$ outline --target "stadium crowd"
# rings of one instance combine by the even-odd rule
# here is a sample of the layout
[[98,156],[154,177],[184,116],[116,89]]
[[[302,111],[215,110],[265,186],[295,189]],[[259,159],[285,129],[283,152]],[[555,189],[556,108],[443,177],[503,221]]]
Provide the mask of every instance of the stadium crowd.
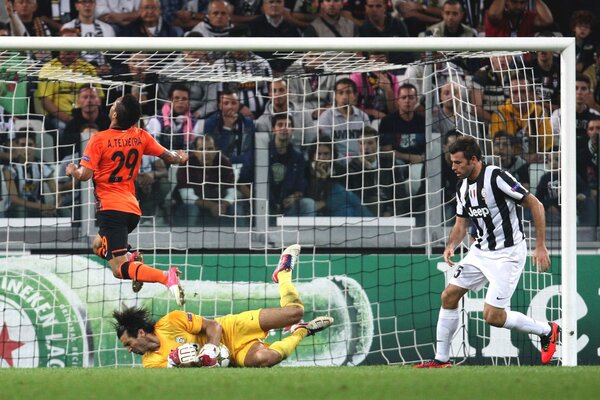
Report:
[[[308,54],[294,61],[269,53],[236,52],[216,53],[189,51],[167,59],[172,67],[194,64],[208,65],[216,71],[249,73],[261,79],[249,82],[174,81],[154,70],[141,53],[122,58],[95,51],[36,51],[0,59],[0,160],[3,165],[0,190],[0,217],[67,216],[80,199],[63,170],[70,161],[78,159],[91,135],[108,127],[107,109],[122,93],[133,93],[142,102],[143,127],[168,149],[190,151],[190,162],[172,174],[160,158],[144,156],[136,184],[143,215],[156,215],[161,223],[181,225],[228,224],[237,216],[239,225],[248,225],[252,210],[256,133],[270,132],[268,153],[269,214],[301,216],[401,216],[424,211],[424,162],[439,162],[446,200],[451,203],[456,180],[445,156],[426,159],[426,124],[441,135],[444,149],[461,133],[489,139],[490,162],[500,163],[543,202],[550,225],[560,223],[556,171],[558,167],[557,136],[560,125],[560,71],[558,59],[552,52],[539,51],[522,57],[492,56],[487,59],[455,59],[433,63],[438,83],[431,121],[424,117],[423,68],[411,63],[424,55],[408,53],[370,53],[361,55],[375,63],[398,64],[398,68],[339,75],[322,73],[320,60]],[[167,37],[378,37],[575,36],[577,45],[576,84],[577,124],[577,209],[579,225],[598,225],[598,136],[600,132],[600,39],[595,15],[600,15],[600,3],[594,1],[522,0],[353,0],[86,0],[6,0],[6,22],[0,22],[0,36]],[[55,79],[56,71],[69,71],[96,77],[93,84]],[[28,73],[28,61],[41,64],[35,77]],[[44,194],[57,192],[59,197],[49,201]],[[534,72],[530,74],[507,73],[517,69]],[[473,107],[460,101],[467,96]],[[124,84],[115,91],[114,80]]]

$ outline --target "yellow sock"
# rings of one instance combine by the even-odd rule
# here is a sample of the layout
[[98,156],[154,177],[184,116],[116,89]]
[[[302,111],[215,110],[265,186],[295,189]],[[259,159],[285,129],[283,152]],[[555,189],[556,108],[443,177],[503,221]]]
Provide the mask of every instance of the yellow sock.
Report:
[[295,287],[291,281],[291,271],[281,271],[278,275],[279,283],[280,301],[280,305],[282,308],[288,306],[297,306],[304,307],[299,295]]
[[269,348],[274,350],[280,354],[283,360],[287,358],[295,349],[308,333],[307,329],[298,329],[287,337],[283,339],[272,344]]

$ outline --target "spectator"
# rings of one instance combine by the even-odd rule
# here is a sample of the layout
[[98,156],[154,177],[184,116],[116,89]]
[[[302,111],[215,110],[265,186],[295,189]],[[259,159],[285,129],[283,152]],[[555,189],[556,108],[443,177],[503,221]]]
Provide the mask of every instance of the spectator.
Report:
[[535,86],[537,98],[544,101],[545,106],[549,105],[551,107],[550,112],[560,107],[560,60],[550,51],[536,51],[536,58],[525,66],[532,68],[533,82]]
[[[12,143],[12,151],[13,159],[11,165],[4,168],[4,178],[10,198],[10,205],[6,212],[6,216],[21,218],[58,216],[54,201],[50,201],[42,193],[56,193],[56,188],[51,167],[43,164],[35,159],[35,139],[25,131],[16,132],[16,136]],[[49,189],[43,190],[43,185],[47,185]],[[60,204],[60,197],[56,202]]]
[[428,27],[425,31],[420,33],[419,36],[446,37],[477,37],[478,35],[476,30],[462,22],[465,14],[462,4],[459,0],[447,0],[443,3],[442,10],[442,21]]
[[[69,176],[66,175],[66,168],[70,163],[79,161],[88,142],[92,135],[99,131],[98,126],[92,122],[80,124],[80,130],[77,134],[75,146],[75,150],[69,148],[71,151],[61,158],[59,165],[59,170],[57,182],[60,195],[61,193],[60,211],[62,215],[68,216],[72,216],[74,221],[81,221],[81,208],[80,193],[81,185],[79,181],[74,180]],[[73,211],[68,210],[74,206]]]
[[299,104],[303,104],[305,110],[310,110],[313,120],[318,119],[320,114],[330,107],[333,101],[332,96],[335,87],[336,79],[336,75],[324,73],[323,66],[326,60],[321,53],[306,53],[286,70],[286,75],[298,78],[289,78],[289,93],[293,94],[292,99]]
[[159,0],[160,4],[161,14],[165,24],[175,27],[181,28],[184,32],[188,31],[204,19],[205,15],[204,13],[200,11],[201,4],[208,4],[201,0]]
[[324,135],[321,139],[309,148],[309,185],[308,194],[314,201],[314,205],[317,215],[343,217],[372,217],[373,215],[370,210],[362,205],[359,197],[353,192],[346,190],[346,172],[345,167],[338,163],[333,162],[333,152],[332,139]]
[[418,99],[417,90],[415,86],[409,83],[404,83],[399,87],[397,100],[398,104],[398,111],[390,114],[383,118],[379,126],[380,143],[382,150],[387,151],[394,150],[396,161],[402,164],[423,163],[425,156],[425,119],[423,115],[415,111],[418,103]]
[[593,64],[584,71],[584,74],[589,77],[591,85],[592,97],[592,101],[590,101],[590,107],[600,112],[600,80],[597,78],[600,77],[600,47],[596,49],[595,57],[595,63]]
[[[590,80],[588,76],[580,73],[576,73],[576,95],[575,99],[576,105],[576,148],[579,150],[586,147],[589,139],[587,131],[588,123],[590,120],[600,118],[600,112],[590,108],[589,103],[593,102],[590,87]],[[557,138],[560,134],[561,124],[561,109],[556,109],[552,115],[552,125],[553,133]]]
[[[49,26],[39,17],[35,16],[38,5],[37,0],[5,0],[6,9],[9,20],[10,31],[12,36],[30,36],[47,37],[52,36],[52,32]],[[40,62],[48,62],[53,58],[50,51],[41,51],[28,52],[28,56],[34,60]]]
[[[135,180],[136,196],[139,201],[139,205],[143,215],[156,217],[155,224],[161,225],[160,217],[163,217],[167,224],[170,213],[170,208],[164,203],[167,195],[171,189],[171,184],[168,179],[168,170],[163,160],[155,156],[143,155],[138,175]],[[142,219],[142,225],[152,221],[149,219]]]
[[493,154],[499,158],[499,167],[509,172],[514,177],[529,191],[530,188],[529,163],[519,155],[515,153],[514,143],[514,137],[503,131],[498,131],[493,140]]
[[[307,185],[306,174],[306,165],[303,155],[295,150],[291,142],[291,133],[294,123],[291,117],[282,114],[273,116],[272,123],[272,129],[273,135],[269,145],[269,173],[268,177],[269,191],[269,215],[275,215],[282,214],[288,216],[311,216],[315,214],[315,205],[314,200],[306,196]],[[255,158],[253,150],[245,153],[245,159],[238,180],[238,187],[244,199],[252,199],[251,185],[254,181]],[[240,201],[238,205],[238,215],[250,215],[250,210],[248,206],[248,201]]]
[[463,20],[463,23],[481,33],[485,32],[484,21],[484,16],[489,6],[490,0],[461,0],[462,7],[465,12],[465,16]]
[[[560,182],[559,174],[560,162],[560,153],[558,148],[554,148],[552,153],[546,155],[546,172],[541,178],[536,191],[536,196],[544,206],[546,215],[546,220],[548,225],[561,225],[561,208],[559,200]],[[578,173],[577,176],[576,189],[577,213],[578,225],[595,225],[596,221],[597,215],[589,188],[586,183]]]
[[553,146],[553,140],[550,119],[544,116],[545,112],[535,97],[535,93],[527,79],[520,77],[516,77],[511,80],[511,98],[506,100],[505,104],[499,107],[497,111],[492,114],[490,122],[490,135],[492,139],[498,131],[503,130],[515,137],[516,152],[523,152],[525,158],[529,163],[538,162],[541,152],[550,150]]
[[224,0],[211,0],[208,6],[208,11],[205,20],[204,20],[193,27],[192,31],[198,32],[205,37],[229,37],[234,27],[231,21],[231,8],[230,3]]
[[[57,70],[92,76],[96,76],[96,70],[93,65],[81,59],[78,53],[73,51],[60,51],[57,57],[45,64],[41,69],[39,73],[40,81],[35,95],[41,100],[42,106],[46,115],[46,130],[58,129],[60,133],[72,118],[72,110],[76,101],[76,94],[80,88],[86,85],[83,81],[78,83],[64,80],[60,81],[54,80]],[[64,37],[68,36],[73,37],[78,36],[78,32],[74,29],[62,28],[60,35]],[[104,93],[99,85],[93,85],[97,88],[99,97],[104,98]]]
[[377,130],[367,126],[359,143],[359,156],[352,158],[349,164],[348,181],[348,190],[356,195],[362,205],[366,206],[374,216],[383,217],[394,216],[401,211],[395,207],[405,195],[402,189],[404,179],[399,168],[394,161],[394,154],[390,152],[383,152],[379,151],[378,135]]
[[[76,0],[75,6],[78,12],[78,17],[64,24],[62,28],[69,29],[73,29],[77,31],[81,37],[115,37],[115,30],[108,24],[100,20],[95,18],[96,6],[96,0]],[[95,51],[81,51],[81,59],[95,66],[98,75],[108,75],[111,71],[111,67],[106,58],[101,52]]]
[[161,15],[160,0],[140,0],[139,11],[139,17],[131,22],[123,32],[122,36],[141,37],[179,37],[183,36],[183,30],[178,26],[176,26],[165,23]]
[[[589,198],[593,210],[598,210],[598,198],[599,176],[598,155],[600,128],[600,118],[594,118],[589,120],[586,129],[588,140],[583,146],[578,147],[577,156],[577,174],[583,180],[590,190]],[[597,225],[598,221],[594,220],[593,224]]]
[[256,0],[231,0],[230,4],[232,5],[233,11],[231,17],[232,22],[236,27],[245,32],[248,28],[248,24],[252,22],[259,16],[262,4],[262,1]]
[[302,109],[302,107],[292,100],[288,94],[287,80],[276,80],[269,83],[269,90],[272,98],[266,104],[265,111],[256,122],[256,130],[259,132],[270,132],[272,125],[272,119],[274,115],[281,114],[286,114],[291,116],[297,125],[291,140],[294,147],[297,151],[302,152],[303,145],[311,143],[316,139],[317,129],[316,125],[312,119],[310,112]]
[[169,102],[164,104],[161,109],[161,114],[155,117],[149,121],[146,127],[147,131],[157,137],[160,144],[170,150],[180,150],[187,149],[194,139],[197,120],[191,115],[189,96],[189,90],[187,86],[183,84],[174,84],[169,91]]
[[[157,94],[157,85],[159,81],[157,74],[151,70],[149,56],[143,53],[134,53],[127,59],[126,64],[129,73],[124,73],[121,77],[124,81],[129,83],[112,92],[111,99],[109,103],[113,103],[116,99],[124,94],[131,94],[136,97],[140,103],[143,116],[154,116],[163,103],[159,102]],[[168,90],[164,97],[159,98],[168,98]]]
[[[356,84],[358,96],[357,104],[360,109],[369,115],[371,120],[380,119],[384,117],[389,113],[396,111],[396,103],[394,93],[397,93],[399,85],[396,76],[391,72],[387,70],[378,70],[380,71],[360,72],[351,73],[350,78]],[[370,52],[367,56],[369,60],[382,64],[387,63],[387,54],[376,52]]]
[[487,37],[532,37],[541,28],[547,27],[553,23],[553,17],[551,12],[543,0],[534,0],[535,10],[527,10],[528,0],[494,0],[490,6],[485,21],[485,32]]
[[105,130],[109,128],[110,124],[110,119],[101,106],[101,101],[96,88],[91,86],[85,86],[80,88],[77,100],[77,107],[72,110],[72,119],[67,123],[62,136],[62,140],[58,142],[59,146],[58,151],[60,161],[66,156],[73,153],[82,154],[80,136],[84,126],[88,126],[93,123],[97,130]]
[[338,161],[349,156],[358,154],[358,139],[362,136],[365,126],[369,126],[370,121],[368,115],[355,106],[357,94],[357,90],[355,82],[348,78],[342,78],[336,82],[335,89],[335,101],[333,106],[320,115],[318,122],[319,135],[324,135],[332,138],[334,146],[335,155],[334,159]]
[[38,5],[36,15],[37,16],[50,27],[53,36],[59,32],[63,24],[71,20],[77,16],[77,13],[75,5],[76,0],[60,1],[38,1]]
[[448,150],[452,144],[456,141],[458,137],[462,136],[461,133],[455,130],[451,130],[442,135],[442,162],[441,175],[444,198],[444,207],[445,215],[444,220],[447,221],[446,225],[453,225],[455,220],[456,204],[456,190],[458,182],[458,177],[452,168],[451,155]]
[[399,0],[395,2],[395,6],[408,28],[409,34],[410,36],[415,37],[421,32],[423,32],[427,26],[440,22],[441,18],[441,9],[438,5],[438,1],[424,0]]
[[[234,176],[231,161],[215,147],[214,139],[210,136],[198,136],[191,147],[189,163],[177,170],[177,185],[176,190],[181,200],[188,203],[183,207],[177,207],[174,216],[176,225],[188,225],[184,222],[189,220],[189,225],[203,226],[207,224],[222,223],[222,216],[233,214],[232,200],[228,196],[228,191],[234,187]],[[185,188],[192,188],[196,198],[192,204],[181,192]]]
[[[271,68],[268,62],[263,58],[251,52],[245,51],[234,51],[226,54],[225,57],[215,62],[215,68],[220,69],[226,74],[231,74],[235,76],[248,76],[270,78],[273,76]],[[240,112],[246,116],[254,120],[260,116],[264,110],[265,101],[264,97],[268,96],[268,92],[267,85],[265,80],[261,80],[251,81],[250,80],[243,82],[230,82],[221,84],[221,90],[225,89],[237,91],[242,105]]]
[[[365,19],[363,24],[358,28],[358,35],[361,37],[408,37],[408,31],[406,26],[403,21],[390,15],[388,8],[388,4],[386,0],[366,0],[365,5]],[[389,62],[396,64],[405,64],[414,61],[416,57],[413,53],[407,52],[391,52],[389,55]],[[403,73],[403,71],[398,71],[398,74]]]
[[304,31],[304,37],[354,37],[358,36],[358,32],[357,28],[351,20],[341,15],[343,5],[342,0],[319,0],[320,10],[320,14]]
[[49,26],[39,17],[35,15],[38,8],[38,4],[37,0],[5,0],[6,2],[7,12],[12,36],[52,36],[52,32]]
[[[187,83],[190,91],[190,108],[194,117],[198,119],[204,119],[208,117],[218,109],[218,90],[220,84],[216,82],[200,81],[195,80]],[[182,52],[182,56],[173,61],[169,67],[164,69],[160,79],[159,90],[159,98],[167,98],[169,89],[172,85],[170,71],[180,71],[188,65],[192,64],[209,68],[214,63],[213,54],[204,51],[190,50]],[[197,32],[188,32],[186,37],[201,37],[202,35]],[[176,75],[174,79],[181,79],[181,75]]]
[[512,56],[502,55],[490,56],[490,64],[479,69],[474,75],[472,81],[472,99],[476,113],[480,120],[485,122],[489,122],[493,112],[497,111],[498,107],[505,103],[508,96],[507,92],[510,85],[508,73],[513,63]]
[[467,102],[463,101],[463,95],[461,89],[458,85],[448,82],[440,87],[438,91],[438,101],[440,106],[434,106],[433,114],[432,131],[443,134],[451,130],[457,129],[461,133],[477,137],[479,133],[483,134],[483,125],[480,130],[476,122],[475,116],[471,114],[470,106]]
[[253,152],[254,144],[254,137],[255,129],[252,120],[240,113],[240,104],[238,94],[235,92],[226,90],[221,93],[219,97],[218,111],[211,115],[206,121],[204,127],[204,133],[213,137],[217,148],[235,164],[244,162],[246,153]]
[[[29,97],[28,77],[27,73],[28,63],[25,56],[14,53],[9,57],[3,59],[0,65],[0,105],[8,114],[19,115],[27,114],[29,109]],[[4,36],[8,36],[8,26],[0,22],[0,37]],[[0,124],[5,121],[0,121]]]
[[[300,32],[297,27],[285,20],[284,16],[285,12],[284,5],[284,0],[264,0],[262,7],[263,14],[249,23],[249,36],[254,37],[300,37]],[[255,53],[261,57],[267,59],[275,75],[277,76],[282,74],[292,61],[285,60],[276,56],[275,53],[269,52]]]
[[122,31],[127,28],[130,23],[139,17],[140,0],[97,0],[96,17],[102,21],[111,25],[115,30],[117,36],[123,36]]
[[579,10],[572,13],[570,24],[571,31],[573,32],[576,39],[576,68],[577,72],[584,72],[588,67],[594,63],[594,53],[596,49],[596,41],[593,32],[596,25],[596,18],[592,12],[585,10]]
[[179,27],[186,31],[188,31],[205,19],[208,10],[209,0],[162,0],[161,2],[163,5],[162,10],[162,14],[165,15],[165,23]]

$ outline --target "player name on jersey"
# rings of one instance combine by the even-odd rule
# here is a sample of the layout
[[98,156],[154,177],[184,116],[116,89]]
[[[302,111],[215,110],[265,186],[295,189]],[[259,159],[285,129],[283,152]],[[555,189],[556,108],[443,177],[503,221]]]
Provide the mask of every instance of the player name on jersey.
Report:
[[107,140],[107,148],[124,147],[129,147],[141,145],[142,143],[141,139],[138,137],[131,137],[127,138],[112,138]]

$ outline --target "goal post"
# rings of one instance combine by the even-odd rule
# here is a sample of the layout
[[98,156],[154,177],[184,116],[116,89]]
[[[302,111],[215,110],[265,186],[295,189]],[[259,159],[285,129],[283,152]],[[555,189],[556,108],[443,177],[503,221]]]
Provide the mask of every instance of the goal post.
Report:
[[[561,212],[560,249],[553,249],[556,255],[559,251],[561,268],[560,311],[562,334],[562,366],[577,366],[577,322],[575,309],[577,298],[577,256],[576,171],[572,166],[576,165],[575,118],[575,38],[567,38],[385,38],[301,38],[293,40],[286,38],[119,38],[76,38],[0,37],[0,52],[17,52],[42,50],[51,51],[65,50],[80,51],[92,49],[112,53],[126,52],[169,53],[192,50],[222,52],[235,50],[273,52],[278,50],[282,55],[307,52],[346,52],[350,54],[363,51],[374,52],[406,51],[457,54],[463,52],[503,52],[550,51],[560,54],[560,106],[562,114],[559,139],[561,157],[560,166],[560,196]],[[268,226],[268,205],[266,200],[254,206],[258,208],[255,235],[249,238],[246,246],[249,251],[258,249],[256,242],[261,244],[260,249],[266,252],[295,237],[301,242],[303,238],[310,238],[317,248],[319,241],[318,233],[300,229],[301,222],[297,223],[295,232],[271,233]],[[427,213],[425,227],[414,227],[414,232],[423,232],[425,252],[431,252],[433,242],[438,243],[447,236],[448,228],[439,214]],[[433,188],[423,199],[436,208],[443,208]],[[333,72],[344,73],[353,71],[353,66],[341,64],[331,68]],[[262,143],[261,154],[267,156],[268,137],[257,135],[258,141]],[[261,187],[257,182],[261,199],[268,199],[267,186],[263,180]],[[340,278],[329,276],[335,285],[328,281],[323,283],[324,287],[334,286],[341,287]],[[439,136],[429,136],[436,149],[440,149]],[[347,364],[360,363],[365,358],[360,355]],[[434,105],[435,101],[430,94],[426,101],[427,105]],[[214,82],[226,80],[227,76],[215,76]],[[281,236],[273,246],[271,236]],[[392,223],[394,232],[399,224],[395,219]],[[266,169],[262,169],[260,175],[267,179]],[[437,178],[428,181],[428,185],[437,184]],[[381,349],[382,359],[387,359],[387,354]],[[93,224],[88,219],[88,229],[93,229]],[[415,352],[419,355],[419,346],[415,343]],[[428,90],[434,90],[438,87],[431,86]],[[359,327],[367,331],[373,328]],[[162,244],[168,249],[170,243]],[[336,233],[328,233],[332,238]],[[407,362],[401,354],[402,362]],[[366,251],[374,250],[369,246]],[[315,269],[314,260],[311,265]]]

